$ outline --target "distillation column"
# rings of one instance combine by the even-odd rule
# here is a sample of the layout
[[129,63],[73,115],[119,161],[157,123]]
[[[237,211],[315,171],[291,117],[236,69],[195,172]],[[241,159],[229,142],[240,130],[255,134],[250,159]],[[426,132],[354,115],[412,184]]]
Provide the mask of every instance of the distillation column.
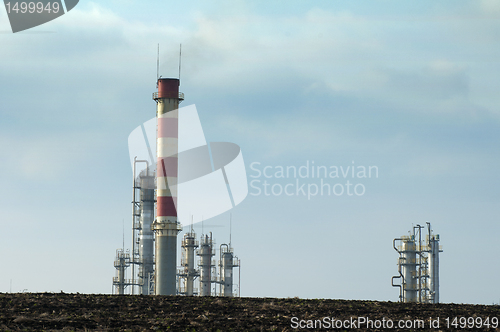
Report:
[[212,263],[212,256],[214,256],[213,247],[212,237],[211,233],[209,238],[208,235],[202,236],[201,235],[200,248],[198,251],[197,255],[200,256],[199,262],[200,270],[200,296],[211,296],[211,284],[212,280],[211,273],[213,264]]
[[177,187],[178,165],[178,105],[183,98],[179,91],[180,79],[160,78],[158,82],[158,92],[152,95],[157,105],[157,217],[152,227],[155,233],[155,295],[176,295],[176,243],[177,235],[181,228],[177,218]]
[[130,285],[130,281],[125,280],[125,273],[126,269],[130,266],[130,254],[123,251],[123,249],[118,249],[116,253],[116,258],[114,262],[114,265],[117,270],[117,277],[113,277],[113,284],[116,288],[117,294],[122,295],[125,293],[125,287]]
[[183,268],[180,275],[183,280],[183,285],[181,293],[185,294],[187,296],[191,296],[195,295],[194,284],[194,279],[199,275],[197,270],[195,268],[195,250],[198,246],[196,239],[196,234],[192,231],[185,234],[183,238],[181,247],[183,248],[182,260],[181,264]]
[[147,174],[149,168],[141,172],[139,176],[140,192],[140,228],[138,237],[139,253],[139,277],[140,293],[143,295],[151,295],[150,284],[150,276],[153,272],[154,254],[154,249],[153,232],[151,227],[154,220],[154,190],[155,186],[154,179],[154,174]]
[[404,279],[403,288],[403,294],[404,302],[417,302],[417,272],[416,249],[416,245],[415,241],[413,237],[405,237],[403,238],[402,251],[402,274]]
[[[220,256],[221,254],[220,263],[221,287],[220,292],[222,296],[229,297],[233,297],[233,268],[238,266],[237,259],[233,256],[233,252],[232,248],[225,244],[222,244],[220,248]],[[225,249],[222,248],[225,247]]]

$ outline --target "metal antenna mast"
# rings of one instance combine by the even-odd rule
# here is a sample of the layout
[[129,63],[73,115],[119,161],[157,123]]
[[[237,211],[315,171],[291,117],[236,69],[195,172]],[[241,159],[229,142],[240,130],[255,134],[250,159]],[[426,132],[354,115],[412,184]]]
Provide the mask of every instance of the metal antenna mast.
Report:
[[158,42],[157,57],[157,82],[159,78],[159,44]]
[[181,71],[181,58],[182,44],[180,44],[179,60],[179,79],[180,81]]

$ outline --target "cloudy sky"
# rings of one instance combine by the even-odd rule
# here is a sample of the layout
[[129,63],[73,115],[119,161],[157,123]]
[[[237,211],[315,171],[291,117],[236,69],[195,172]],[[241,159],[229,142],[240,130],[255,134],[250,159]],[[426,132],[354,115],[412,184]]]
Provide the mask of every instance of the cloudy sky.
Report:
[[[83,0],[66,15],[36,28],[12,34],[5,8],[0,8],[0,196],[1,253],[0,291],[111,293],[115,250],[121,247],[125,227],[125,248],[131,247],[131,171],[126,140],[133,129],[155,116],[156,52],[160,42],[160,74],[169,78],[178,76],[178,50],[182,42],[181,91],[185,93],[184,105],[196,105],[208,141],[234,142],[241,147],[247,170],[250,194],[232,213],[232,243],[241,262],[241,296],[398,300],[398,289],[391,287],[391,276],[397,275],[397,254],[392,247],[392,239],[408,233],[412,226],[431,222],[433,230],[441,236],[441,302],[500,303],[500,222],[500,62],[500,2],[495,0],[391,1],[194,1],[177,2],[163,1],[106,0],[96,2]],[[329,167],[377,167],[378,177],[278,178],[275,172],[281,168],[313,165]],[[347,181],[364,189],[362,195],[322,193],[309,197],[298,190],[279,194],[279,188],[321,185],[321,181],[347,189]],[[218,244],[229,241],[229,212],[206,221],[204,230],[211,229]],[[264,180],[276,190],[265,195]],[[269,177],[259,174],[266,166]]]

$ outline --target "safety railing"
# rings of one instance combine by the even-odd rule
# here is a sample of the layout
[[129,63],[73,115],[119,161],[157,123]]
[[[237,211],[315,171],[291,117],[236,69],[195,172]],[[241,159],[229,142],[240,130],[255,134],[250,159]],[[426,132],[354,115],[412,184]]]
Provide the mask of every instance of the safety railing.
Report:
[[[184,93],[180,92],[179,91],[178,96],[179,101],[185,100],[184,99]],[[153,98],[154,100],[159,99],[158,96],[158,92],[154,92],[153,94]]]

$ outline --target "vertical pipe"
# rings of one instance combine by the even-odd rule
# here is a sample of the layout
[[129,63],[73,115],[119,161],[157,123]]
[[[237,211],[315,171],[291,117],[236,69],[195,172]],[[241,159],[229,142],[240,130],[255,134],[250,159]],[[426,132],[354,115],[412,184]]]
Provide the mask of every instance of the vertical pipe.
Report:
[[196,245],[195,242],[195,234],[193,233],[192,232],[188,238],[187,257],[187,266],[188,270],[187,281],[187,296],[193,296],[194,294],[194,279],[195,275],[194,256],[194,250]]
[[135,229],[136,207],[136,170],[137,156],[134,157],[133,172],[133,197],[132,204],[133,208],[132,219],[133,223],[132,224],[132,279],[131,294],[134,295],[134,290],[135,286],[132,284],[134,284],[135,272]]
[[161,78],[158,81],[158,92],[152,95],[157,104],[157,119],[158,123],[157,134],[157,218],[153,225],[156,238],[156,250],[155,261],[156,265],[155,278],[155,295],[176,295],[176,239],[180,228],[177,218],[177,205],[178,129],[178,105],[180,100],[179,95],[179,79]]
[[431,303],[439,303],[439,242],[434,235],[429,241],[430,247],[429,261],[430,271],[430,280],[429,285],[431,296]]
[[418,302],[422,303],[422,246],[421,231],[422,227],[418,224],[417,224],[419,235],[418,250],[417,252],[418,256],[418,260],[417,264],[418,268]]
[[182,269],[180,274],[178,275],[180,278],[179,289],[179,293],[181,294],[188,295],[188,278],[189,272],[188,263],[188,248],[189,242],[188,237],[188,233],[186,233],[183,238],[181,244],[182,251],[181,262]]

